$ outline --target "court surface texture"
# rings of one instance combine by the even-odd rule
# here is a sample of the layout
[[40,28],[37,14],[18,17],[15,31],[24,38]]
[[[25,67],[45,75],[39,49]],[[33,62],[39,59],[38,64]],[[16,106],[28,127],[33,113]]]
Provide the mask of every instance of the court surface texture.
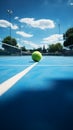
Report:
[[42,60],[39,62],[34,62],[31,57],[32,56],[15,56],[17,57],[11,56],[13,57],[0,57],[0,130],[73,130],[73,57],[52,56],[43,56]]

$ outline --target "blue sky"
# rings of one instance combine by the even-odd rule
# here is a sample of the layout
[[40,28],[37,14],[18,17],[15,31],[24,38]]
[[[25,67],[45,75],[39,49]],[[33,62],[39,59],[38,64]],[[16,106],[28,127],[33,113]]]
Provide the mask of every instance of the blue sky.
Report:
[[[27,48],[36,48],[45,45],[46,47],[50,44],[59,42],[63,43],[63,37],[62,39],[63,34],[68,28],[73,26],[73,0],[18,0],[0,0],[0,40],[4,40],[2,39],[9,35],[10,35],[10,25],[11,27],[11,36],[17,39],[19,46],[24,46]],[[12,10],[13,12],[10,16],[7,12],[7,10]],[[11,21],[10,19],[11,16]]]

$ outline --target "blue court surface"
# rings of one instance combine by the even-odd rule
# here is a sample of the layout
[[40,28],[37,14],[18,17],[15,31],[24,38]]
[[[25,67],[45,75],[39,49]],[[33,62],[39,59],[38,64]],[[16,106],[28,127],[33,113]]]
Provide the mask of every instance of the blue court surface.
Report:
[[32,60],[31,56],[21,56],[19,57],[0,57],[0,130],[73,130],[73,57],[49,56],[43,56],[43,59],[39,62],[38,63],[33,61]]

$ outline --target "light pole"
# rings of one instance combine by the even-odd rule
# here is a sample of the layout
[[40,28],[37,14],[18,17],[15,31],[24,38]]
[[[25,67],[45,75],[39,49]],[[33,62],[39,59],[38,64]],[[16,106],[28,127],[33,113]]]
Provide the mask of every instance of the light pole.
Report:
[[59,33],[60,35],[60,23],[58,23]]
[[7,10],[7,12],[9,16],[10,28],[10,38],[11,36],[11,16],[13,12],[12,10]]
[[60,22],[58,25],[59,31],[59,35],[60,33]]
[[[22,29],[22,28],[21,24],[20,26],[19,24],[20,33]],[[20,51],[22,57],[22,46],[21,48],[21,53]],[[22,40],[22,38],[20,38],[20,43]]]

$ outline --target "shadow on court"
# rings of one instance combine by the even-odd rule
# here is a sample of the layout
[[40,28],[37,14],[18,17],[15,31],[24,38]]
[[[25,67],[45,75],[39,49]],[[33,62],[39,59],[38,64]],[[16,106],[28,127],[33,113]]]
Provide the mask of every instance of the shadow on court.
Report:
[[[47,89],[49,90],[37,91],[24,91],[21,93],[20,93],[17,95],[12,100],[4,102],[1,101],[0,106],[0,130],[6,130],[4,129],[11,130],[73,130],[73,80],[56,80],[52,90]],[[46,79],[47,84],[48,86],[48,79]]]
[[30,59],[29,63],[35,63],[35,61],[31,60]]

